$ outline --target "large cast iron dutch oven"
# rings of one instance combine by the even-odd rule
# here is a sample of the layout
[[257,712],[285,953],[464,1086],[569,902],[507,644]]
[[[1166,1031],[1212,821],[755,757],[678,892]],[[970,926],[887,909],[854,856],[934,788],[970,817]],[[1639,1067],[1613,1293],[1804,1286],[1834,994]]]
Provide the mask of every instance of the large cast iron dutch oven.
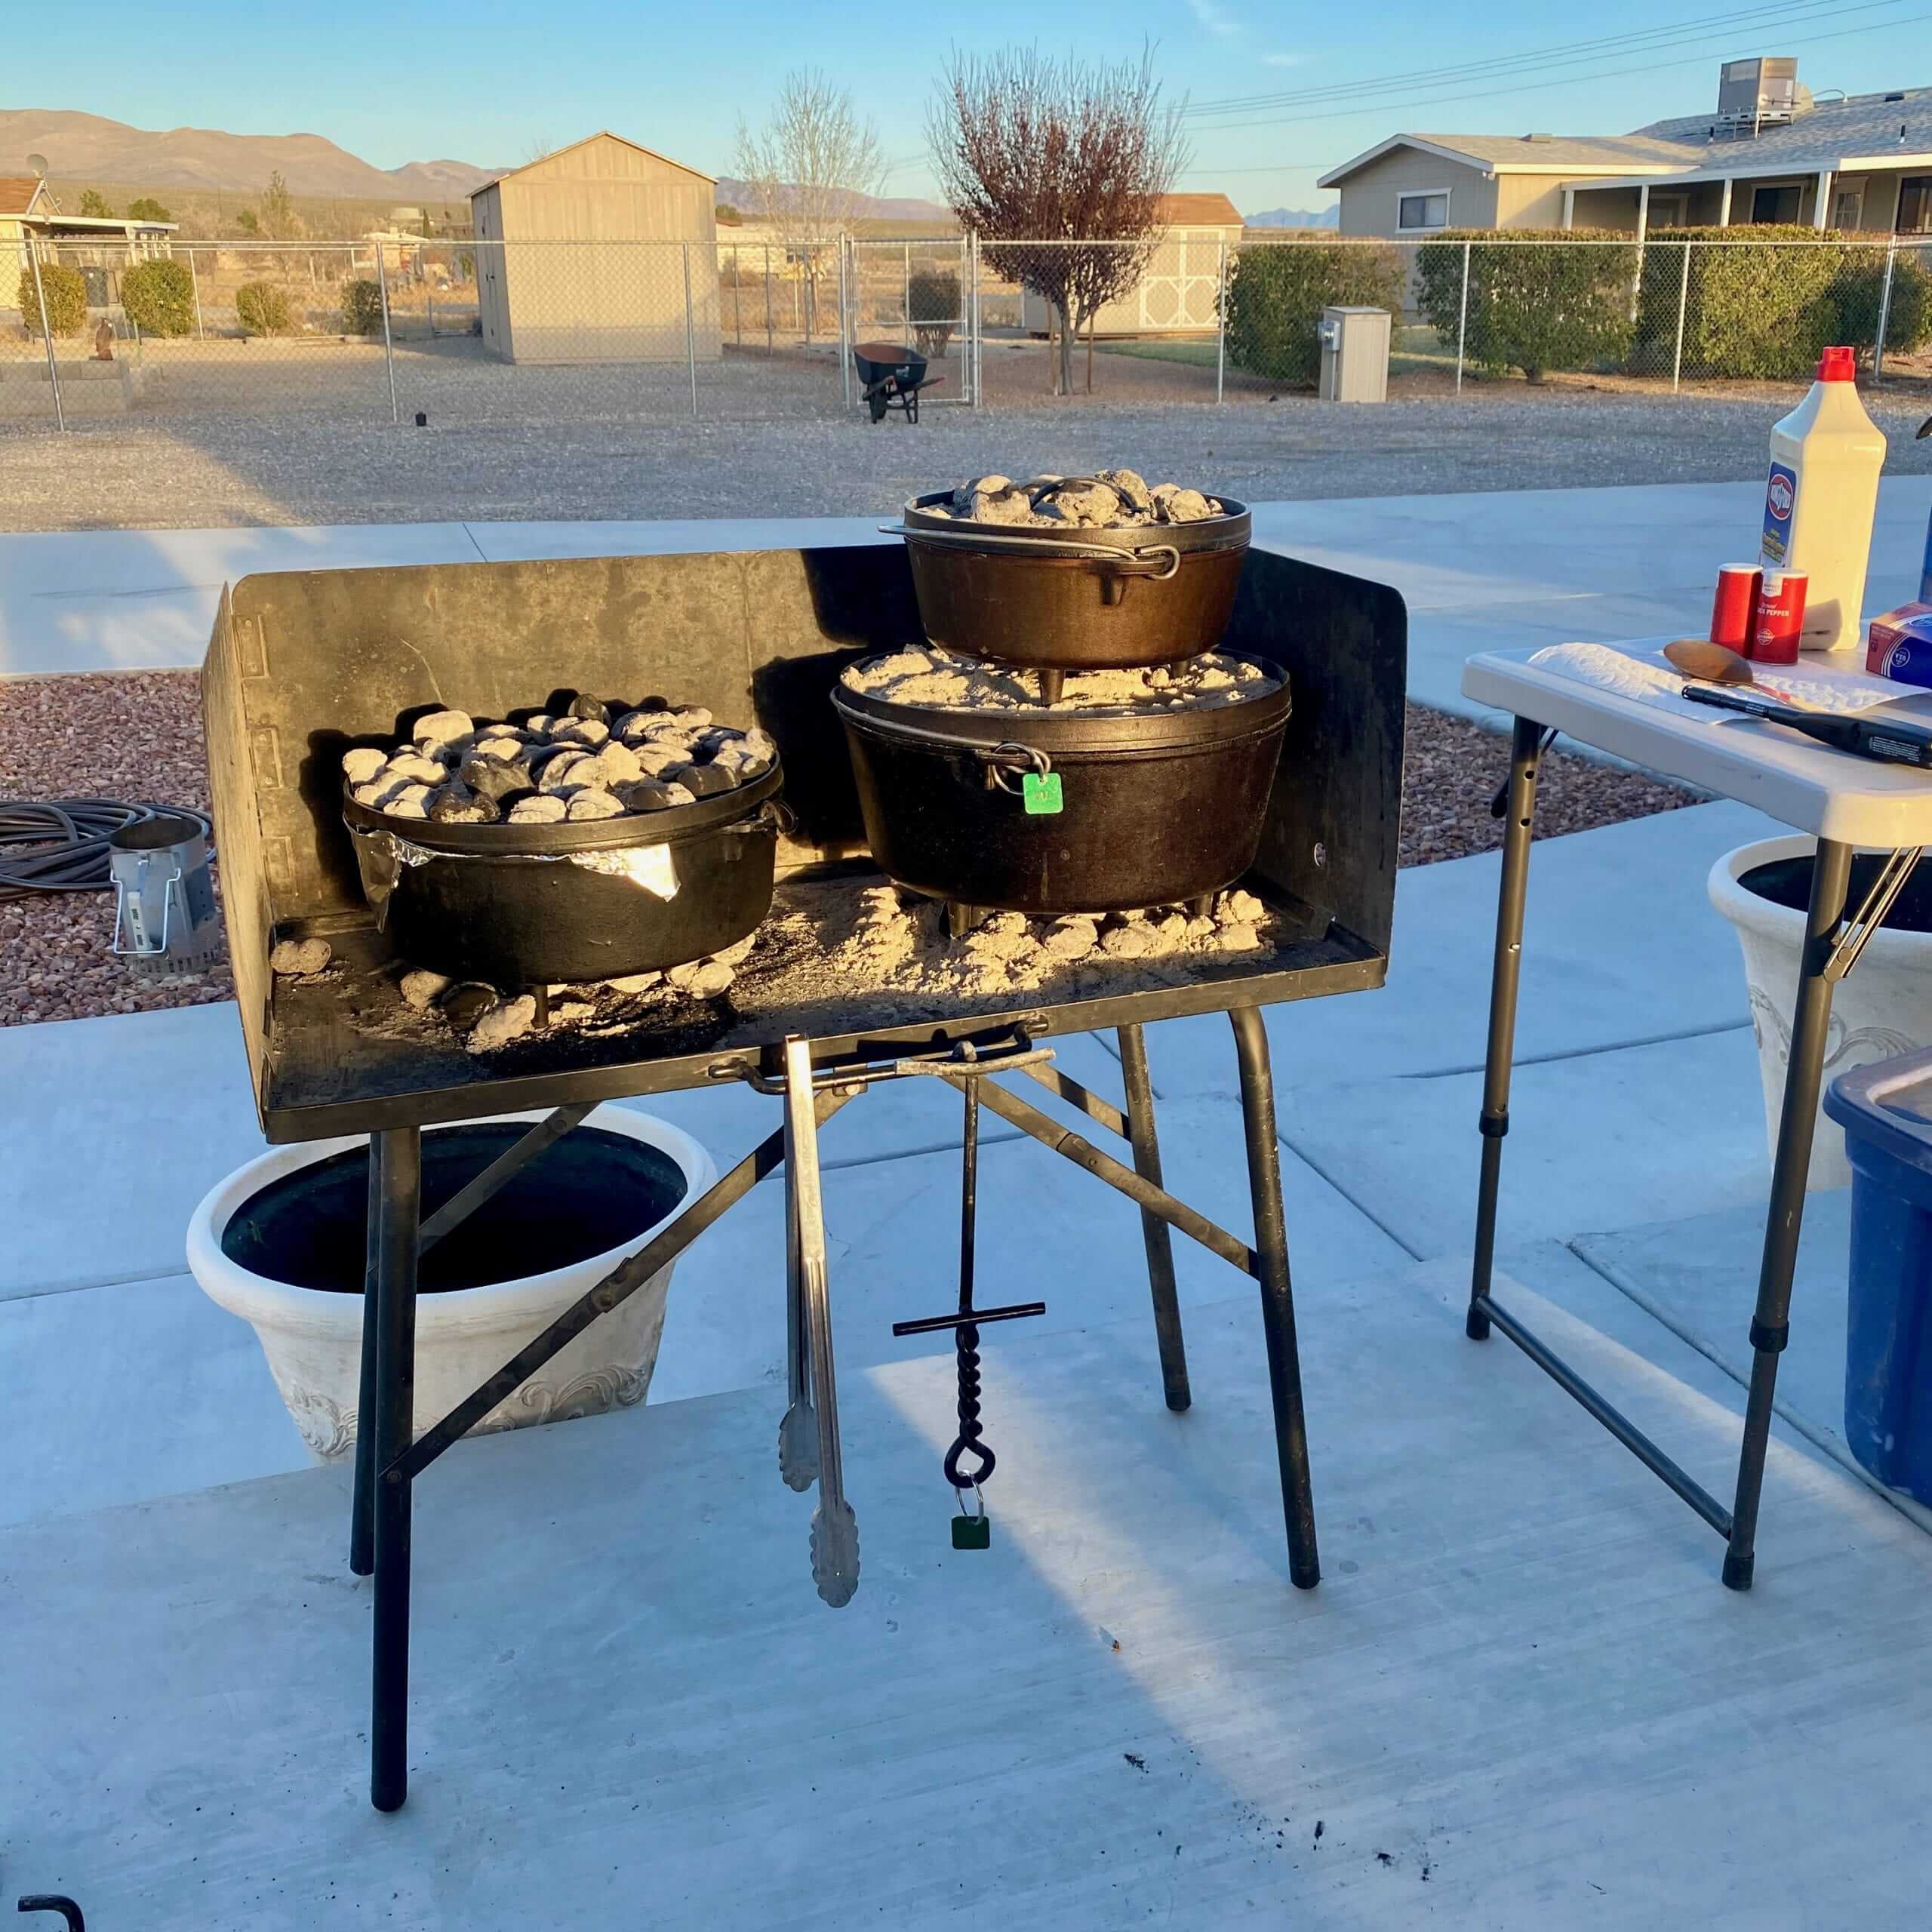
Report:
[[[889,532],[905,538],[922,626],[933,642],[966,655],[1062,672],[1167,664],[1198,655],[1219,645],[1231,615],[1251,525],[1247,506],[1223,498],[1224,514],[1195,522],[1116,529],[1013,527],[968,523],[931,512],[951,500],[948,492],[915,497]],[[1036,500],[1060,488],[1096,481],[1075,477],[1025,486]]]
[[1118,715],[1044,709],[1003,712],[904,705],[837,685],[832,698],[846,729],[869,848],[881,869],[894,880],[934,898],[1045,915],[1120,910],[1187,900],[1233,884],[1254,862],[1291,707],[1287,682],[1277,666],[1252,659],[1281,683],[1263,694],[1223,706]]
[[781,808],[774,802],[783,774],[776,764],[746,786],[658,813],[555,825],[462,824],[392,817],[345,797],[344,816],[352,834],[365,892],[398,955],[414,965],[503,988],[595,980],[681,964],[724,949],[755,930],[769,910]]

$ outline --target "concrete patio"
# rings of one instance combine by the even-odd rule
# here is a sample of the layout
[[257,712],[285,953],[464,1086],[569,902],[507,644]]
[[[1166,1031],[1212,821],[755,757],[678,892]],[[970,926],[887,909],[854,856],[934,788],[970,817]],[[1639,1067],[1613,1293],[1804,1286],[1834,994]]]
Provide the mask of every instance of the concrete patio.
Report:
[[[1507,1344],[1463,1337],[1486,986],[1498,863],[1493,854],[1404,872],[1387,989],[1269,1014],[1325,1579],[1310,1595],[1288,1587],[1255,1300],[1219,1261],[1176,1244],[1196,1401],[1184,1417],[1163,1409],[1135,1215],[1084,1174],[989,1127],[980,1278],[1048,1301],[1047,1319],[987,1335],[992,1553],[953,1553],[938,1457],[953,1428],[951,1355],[888,1330],[947,1291],[958,1177],[953,1097],[915,1081],[868,1094],[826,1133],[831,1276],[864,1582],[842,1614],[812,1595],[803,1500],[779,1484],[772,1448],[784,1392],[781,1198],[764,1187],[680,1263],[651,1402],[641,1411],[462,1444],[418,1485],[413,1792],[392,1818],[365,1806],[368,1586],[346,1571],[347,1472],[309,1467],[252,1337],[181,1274],[181,1229],[202,1192],[260,1147],[231,1008],[0,1029],[8,1251],[0,1257],[0,1589],[6,1592],[0,1885],[72,1893],[95,1928],[846,1924],[1122,1925],[1915,1927],[1924,1922],[1921,1819],[1932,1794],[1926,1519],[1857,1478],[1841,1449],[1845,1201],[1813,1198],[1750,1595],[1718,1587],[1719,1542]],[[1537,846],[1502,1216],[1508,1300],[1707,1484],[1728,1496],[1767,1168],[1755,1056],[1734,940],[1703,898],[1711,860],[1770,822],[1716,803]],[[1522,641],[1675,627],[1707,570],[1664,549],[1571,629],[1555,599],[1565,506],[1541,500],[1544,553],[1467,555],[1469,497],[1428,505],[1435,534],[1396,558],[1354,506],[1271,509],[1272,540],[1411,589],[1422,685],[1521,616]],[[1247,1226],[1229,1029],[1203,1020],[1149,1033],[1169,1187],[1230,1226]],[[23,592],[1,605],[10,669],[35,635],[183,653],[211,553],[183,552],[157,624],[114,629],[107,574],[49,632]],[[777,1103],[737,1088],[651,1102],[728,1160],[776,1122]],[[1627,527],[1706,549],[1730,485],[1706,504],[1628,505]],[[1905,540],[1928,491],[1894,493],[1872,601],[1897,601]],[[463,525],[471,542],[581,547],[600,529]],[[1066,1070],[1118,1096],[1110,1041],[1066,1042]],[[334,533],[239,532],[235,543],[303,541],[341,562]]]

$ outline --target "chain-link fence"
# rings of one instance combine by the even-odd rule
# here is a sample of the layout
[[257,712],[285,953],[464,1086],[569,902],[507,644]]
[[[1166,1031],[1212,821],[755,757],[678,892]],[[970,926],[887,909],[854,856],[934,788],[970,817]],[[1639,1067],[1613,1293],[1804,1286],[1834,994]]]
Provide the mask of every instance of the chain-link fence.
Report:
[[1401,242],[1228,229],[1171,232],[1151,242],[1018,242],[963,236],[847,236],[817,246],[724,230],[712,242],[448,240],[376,234],[358,242],[43,240],[0,256],[0,426],[226,414],[391,422],[531,423],[857,414],[864,404],[852,352],[868,342],[903,345],[928,361],[928,401],[998,409],[1094,399],[1118,405],[1279,400],[1314,391],[1321,368],[1318,324],[1326,307],[1366,305],[1391,312],[1390,395],[1424,399],[1579,383],[1647,394],[1803,383],[1827,343],[1852,345],[1869,377],[1932,381],[1932,236],[1820,237],[1807,230],[1755,228],[1619,236],[1437,233]]

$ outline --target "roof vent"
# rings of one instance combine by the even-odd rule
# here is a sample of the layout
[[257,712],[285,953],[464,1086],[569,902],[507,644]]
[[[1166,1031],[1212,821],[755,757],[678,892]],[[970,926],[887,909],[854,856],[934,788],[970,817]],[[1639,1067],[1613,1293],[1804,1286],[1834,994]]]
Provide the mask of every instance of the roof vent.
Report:
[[1886,103],[1897,103],[1903,101],[1906,97],[1903,91],[1895,91],[1887,94],[1882,97]]
[[1546,143],[1552,142],[1555,138],[1552,134],[1547,132],[1532,132],[1525,134],[1522,138],[1527,142]]

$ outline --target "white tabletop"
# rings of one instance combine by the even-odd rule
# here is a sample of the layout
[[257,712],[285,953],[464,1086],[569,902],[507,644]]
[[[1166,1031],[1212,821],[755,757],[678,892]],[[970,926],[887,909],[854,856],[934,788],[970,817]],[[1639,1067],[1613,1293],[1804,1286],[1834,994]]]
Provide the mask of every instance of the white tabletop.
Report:
[[[1932,772],[1898,767],[1839,752],[1779,725],[1721,711],[1649,703],[1531,662],[1534,651],[1481,652],[1467,660],[1461,685],[1466,697],[1557,728],[1577,740],[1758,809],[1795,829],[1837,841],[1887,849],[1932,843]],[[1900,700],[1882,710],[1932,723],[1932,691],[1901,685]],[[1808,677],[1836,675],[1828,659],[1807,654],[1800,666]],[[1648,655],[1667,639],[1637,640],[1616,648]]]

